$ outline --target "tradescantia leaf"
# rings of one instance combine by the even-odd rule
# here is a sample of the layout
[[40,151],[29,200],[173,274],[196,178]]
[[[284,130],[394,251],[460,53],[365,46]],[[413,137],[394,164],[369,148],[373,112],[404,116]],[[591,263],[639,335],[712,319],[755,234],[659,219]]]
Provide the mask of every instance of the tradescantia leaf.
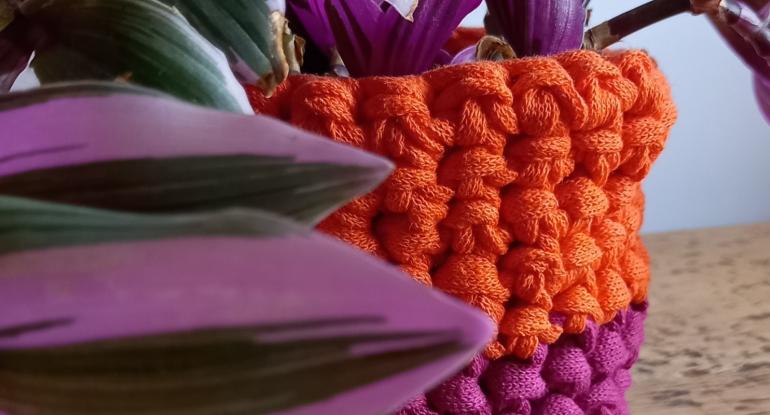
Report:
[[304,232],[298,225],[257,210],[232,210],[194,215],[142,215],[50,203],[14,197],[0,196],[0,255],[12,252],[54,247],[122,241],[128,241],[191,236],[239,235],[261,237]]
[[[32,244],[23,250],[0,255],[0,304],[0,410],[10,415],[43,414],[245,414],[278,412],[289,414],[385,414],[458,369],[484,345],[492,331],[489,319],[470,307],[409,280],[395,268],[331,238],[305,231],[250,236],[237,228],[253,229],[254,218],[227,216],[233,235],[201,232],[199,236],[145,236],[144,240],[70,246],[58,245],[35,251]],[[6,220],[0,240],[11,240],[28,232],[57,236],[62,231],[53,226],[57,219],[31,213],[31,217]],[[63,215],[62,228],[79,221],[84,233],[92,231],[112,213],[28,205],[18,211],[50,208]],[[120,228],[135,220],[142,229],[178,227],[178,218],[125,218],[118,214],[113,235],[121,235]],[[264,218],[281,228],[282,218]],[[217,222],[214,214],[201,223]]]
[[[389,174],[392,165],[386,160],[299,130],[268,117],[242,116],[209,110],[171,99],[145,94],[146,90],[123,86],[108,87],[103,84],[81,84],[77,86],[62,86],[9,95],[0,99],[0,124],[5,128],[0,144],[0,194],[136,212],[183,212],[238,207],[257,208],[288,216],[305,223],[313,224],[350,199],[370,191]],[[63,96],[62,91],[80,91],[78,96]],[[130,88],[128,95],[118,88]]]
[[31,64],[42,83],[88,79],[110,80],[121,79],[164,91],[175,96],[197,104],[234,112],[253,114],[244,92],[231,72],[223,55],[191,27],[177,11],[155,0],[30,0],[22,4],[20,11],[31,21],[46,29],[48,43],[37,50]]
[[[0,385],[14,390],[5,397],[0,391],[0,407],[5,407],[11,415],[80,414],[106,413],[113,414],[263,414],[307,405],[374,382],[386,379],[446,357],[463,349],[454,332],[399,332],[368,335],[313,338],[273,342],[260,341],[260,337],[282,333],[280,327],[241,327],[213,330],[204,330],[93,342],[69,346],[40,348],[25,350],[0,350],[0,358],[8,364],[0,364]],[[391,350],[367,354],[356,354],[355,348],[387,345],[392,348],[394,343],[421,339],[423,344],[401,346]],[[286,327],[335,327],[335,321],[287,322]],[[357,414],[376,413],[365,410]]]
[[288,29],[283,13],[286,5],[282,2],[259,0],[234,0],[222,1],[200,0],[161,0],[165,3],[179,10],[196,29],[221,50],[225,52],[232,69],[242,82],[257,85],[267,92],[271,91],[286,78],[291,70],[299,71],[299,64],[301,60],[301,45],[295,45],[296,39]]

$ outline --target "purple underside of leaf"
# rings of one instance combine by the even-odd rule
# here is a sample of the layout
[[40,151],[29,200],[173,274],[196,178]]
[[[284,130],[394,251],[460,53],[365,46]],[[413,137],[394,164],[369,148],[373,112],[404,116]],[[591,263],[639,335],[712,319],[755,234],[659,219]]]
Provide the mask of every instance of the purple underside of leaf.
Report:
[[755,75],[754,80],[754,86],[756,95],[760,109],[768,123],[770,123],[770,78],[763,78],[759,75]]
[[[287,412],[295,414],[342,413],[370,414],[383,413],[456,370],[484,345],[493,330],[488,318],[467,306],[413,282],[396,269],[342,243],[322,235],[308,234],[265,239],[229,238],[196,238],[49,249],[1,256],[0,302],[4,305],[0,320],[0,350],[57,346],[116,338],[222,327],[273,325],[284,322],[363,319],[384,323],[351,325],[302,330],[302,338],[390,332],[451,332],[461,339],[462,350],[428,365],[317,404]],[[280,337],[260,339],[266,341],[290,340],[298,336],[285,333]]]
[[335,41],[334,36],[324,4],[324,0],[289,0],[288,5],[291,9],[296,17],[311,39],[328,57],[335,46]]
[[552,55],[565,51],[579,48],[582,42],[586,12],[583,6],[583,0],[491,0],[487,2],[490,14],[502,31],[505,38],[511,44],[518,56]]
[[394,76],[417,74],[429,69],[440,59],[441,49],[465,16],[472,11],[480,4],[481,0],[421,0],[415,12],[413,22],[403,18],[396,9],[389,5],[383,5],[381,0],[369,0],[357,2],[349,2],[342,0],[327,0],[327,10],[331,18],[333,28],[341,56],[352,75],[357,77],[381,75]]
[[128,94],[120,95],[87,96],[58,98],[45,102],[0,111],[0,123],[3,127],[3,141],[0,147],[0,176],[39,169],[110,160],[248,154],[291,157],[298,162],[315,162],[367,167],[381,171],[384,178],[392,167],[388,161],[345,145],[297,129],[269,117],[238,115],[208,109],[167,98]]

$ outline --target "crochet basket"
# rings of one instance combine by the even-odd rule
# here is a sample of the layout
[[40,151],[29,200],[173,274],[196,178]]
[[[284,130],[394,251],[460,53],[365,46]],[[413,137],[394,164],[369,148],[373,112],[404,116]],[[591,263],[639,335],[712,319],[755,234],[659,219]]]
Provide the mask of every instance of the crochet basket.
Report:
[[269,99],[251,88],[248,93],[256,111],[276,117],[310,131],[390,158],[397,169],[378,190],[345,206],[320,225],[320,229],[399,266],[422,283],[433,286],[485,311],[499,326],[497,337],[466,371],[402,409],[402,415],[453,414],[626,414],[623,394],[630,384],[629,371],[640,346],[649,272],[648,257],[639,236],[644,204],[640,183],[663,148],[676,116],[668,85],[652,59],[641,51],[599,54],[589,51],[573,51],[556,56],[449,66],[411,77],[350,79],[300,75],[289,78]]

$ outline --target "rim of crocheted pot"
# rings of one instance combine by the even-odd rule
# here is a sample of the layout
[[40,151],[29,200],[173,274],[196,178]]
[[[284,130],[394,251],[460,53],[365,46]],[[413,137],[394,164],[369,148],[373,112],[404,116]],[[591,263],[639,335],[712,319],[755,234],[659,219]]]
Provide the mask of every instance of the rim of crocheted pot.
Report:
[[[669,87],[653,59],[641,51],[599,53],[582,50],[553,56],[447,66],[417,76],[352,79],[302,75],[290,77],[269,99],[254,89],[248,91],[256,112],[272,115],[302,128],[387,157],[397,166],[390,178],[374,192],[347,205],[322,223],[320,229],[402,267],[411,276],[484,310],[499,326],[498,336],[485,351],[490,359],[508,355],[531,357],[539,343],[554,343],[562,333],[582,333],[589,318],[600,324],[610,322],[620,310],[645,301],[649,274],[648,257],[638,234],[642,221],[644,201],[640,183],[661,151],[676,116]],[[567,316],[562,326],[548,320],[551,312]]]

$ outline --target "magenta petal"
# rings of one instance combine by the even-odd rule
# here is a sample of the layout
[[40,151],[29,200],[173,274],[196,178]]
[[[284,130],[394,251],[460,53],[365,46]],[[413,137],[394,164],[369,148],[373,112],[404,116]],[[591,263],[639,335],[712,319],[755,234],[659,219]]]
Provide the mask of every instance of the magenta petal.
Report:
[[505,38],[512,46],[518,56],[552,55],[565,51],[579,48],[582,43],[586,13],[582,0],[487,0],[490,16],[502,31]]
[[63,248],[24,252],[0,256],[0,303],[0,329],[23,326],[35,322],[61,322],[15,336],[0,335],[0,348],[11,349],[74,344],[96,340],[210,328],[354,318],[364,316],[383,318],[383,324],[316,330],[316,336],[362,333],[441,331],[455,333],[463,346],[462,350],[429,364],[320,403],[286,412],[293,414],[384,414],[441,379],[460,369],[485,344],[492,332],[491,321],[481,313],[462,303],[415,283],[395,268],[331,238],[316,234],[294,234],[286,236],[262,239],[240,238],[195,238]]
[[465,16],[472,11],[480,4],[482,0],[421,0],[414,14],[414,22],[404,19],[395,8],[378,0],[370,0],[353,2],[342,0],[327,0],[327,12],[329,13],[340,53],[351,74],[358,77],[379,75],[400,76],[420,73],[431,68],[441,53],[441,49]]
[[760,109],[768,123],[770,123],[770,80],[760,77],[759,75],[755,75],[754,80],[754,86],[755,92],[758,102]]
[[[269,156],[290,156],[298,162],[319,162],[373,167],[381,171],[383,179],[389,173],[390,163],[376,156],[300,130],[269,117],[226,113],[193,105],[174,99],[143,95],[120,94],[116,95],[61,97],[46,102],[0,111],[0,120],[4,138],[0,147],[0,177],[37,169],[112,160],[190,156],[208,156],[242,154],[255,154]],[[14,94],[3,97],[3,103],[12,102]]]
[[377,3],[373,0],[360,0],[352,2],[345,0],[326,0],[325,5],[329,20],[332,26],[338,50],[350,74],[354,76],[363,76],[369,74],[368,67],[371,55],[377,46],[373,41],[373,32],[376,27],[381,11]]
[[314,43],[329,57],[335,45],[334,35],[330,25],[328,16],[325,9],[324,0],[288,0],[288,6],[301,25]]
[[476,61],[476,54],[477,48],[475,44],[464,49],[459,52],[452,58],[451,65],[455,65],[460,64],[474,62]]

